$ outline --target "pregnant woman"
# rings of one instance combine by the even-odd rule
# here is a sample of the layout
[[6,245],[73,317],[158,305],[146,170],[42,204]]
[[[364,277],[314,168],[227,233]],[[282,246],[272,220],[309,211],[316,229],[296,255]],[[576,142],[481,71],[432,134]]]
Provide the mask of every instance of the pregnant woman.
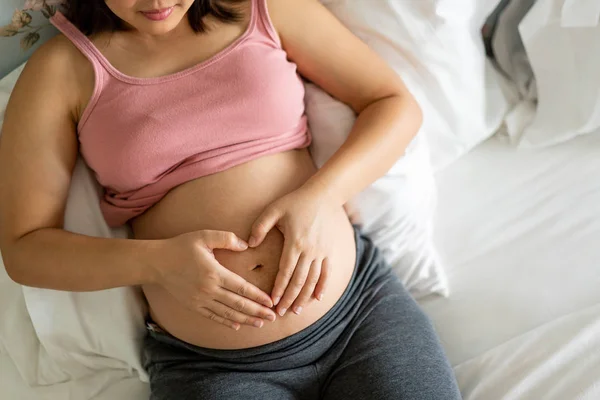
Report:
[[[150,376],[152,399],[420,399],[460,399],[452,372],[430,324],[368,239],[350,224],[343,206],[350,198],[387,171],[402,154],[421,124],[421,111],[397,74],[314,0],[69,0],[51,22],[63,33],[41,47],[28,62],[9,103],[0,144],[0,245],[9,276],[23,285],[69,291],[89,291],[141,284],[150,308],[143,357]],[[307,150],[310,140],[303,103],[304,92],[300,74],[351,106],[359,116],[347,141],[321,170],[316,169]],[[135,239],[125,240],[86,237],[63,230],[63,217],[72,172],[78,154],[82,155],[105,190],[100,207],[109,226],[131,225]]]

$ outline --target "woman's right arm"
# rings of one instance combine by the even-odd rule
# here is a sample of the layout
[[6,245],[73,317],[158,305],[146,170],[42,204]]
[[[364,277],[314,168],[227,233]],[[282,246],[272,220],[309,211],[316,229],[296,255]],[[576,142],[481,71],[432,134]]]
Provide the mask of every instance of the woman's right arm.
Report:
[[143,258],[154,244],[148,241],[106,240],[73,234],[62,230],[66,200],[78,151],[78,144],[75,129],[82,91],[79,78],[87,71],[75,71],[74,65],[84,65],[61,37],[44,44],[30,59],[16,85],[9,101],[0,139],[0,247],[7,272],[12,279],[24,285],[61,290],[84,291],[148,283],[154,280],[152,268]]
[[[69,291],[89,291],[144,284],[161,284],[187,306],[218,322],[233,325],[221,317],[223,304],[231,305],[233,310],[225,310],[229,320],[245,323],[255,321],[245,315],[268,317],[275,314],[267,308],[273,306],[268,295],[218,264],[212,257],[212,248],[227,248],[240,251],[246,247],[235,235],[221,232],[198,232],[167,240],[135,240],[95,238],[63,231],[64,213],[73,170],[78,152],[76,127],[86,90],[83,77],[91,77],[91,65],[62,37],[57,37],[44,45],[31,57],[15,87],[8,105],[0,139],[0,248],[7,272],[14,281],[27,286]],[[216,312],[209,307],[216,298],[221,308]]]

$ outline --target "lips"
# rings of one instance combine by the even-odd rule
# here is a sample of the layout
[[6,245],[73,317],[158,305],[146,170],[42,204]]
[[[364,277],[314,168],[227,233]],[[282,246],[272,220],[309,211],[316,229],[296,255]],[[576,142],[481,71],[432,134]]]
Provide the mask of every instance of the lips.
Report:
[[167,19],[171,14],[174,8],[175,7],[171,7],[167,8],[154,10],[144,11],[140,12],[147,18],[153,21],[161,21]]

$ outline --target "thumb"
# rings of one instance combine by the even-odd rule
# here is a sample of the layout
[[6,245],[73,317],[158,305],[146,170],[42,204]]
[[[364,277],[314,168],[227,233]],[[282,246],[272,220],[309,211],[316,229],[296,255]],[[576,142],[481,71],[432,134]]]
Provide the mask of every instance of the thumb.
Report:
[[263,241],[268,233],[273,229],[281,217],[281,212],[277,208],[273,207],[268,207],[256,220],[253,225],[251,234],[250,238],[248,242],[250,247],[256,247],[260,245]]
[[208,230],[203,230],[205,231],[201,231],[202,235],[202,239],[205,246],[211,250],[216,249],[224,249],[234,251],[243,251],[248,248],[248,244],[232,232]]

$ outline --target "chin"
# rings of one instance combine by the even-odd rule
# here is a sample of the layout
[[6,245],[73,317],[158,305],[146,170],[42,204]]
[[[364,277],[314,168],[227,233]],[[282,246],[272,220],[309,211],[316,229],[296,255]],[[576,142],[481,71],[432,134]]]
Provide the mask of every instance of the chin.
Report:
[[166,19],[162,21],[152,21],[143,16],[137,17],[135,23],[134,28],[140,32],[143,33],[155,36],[163,35],[168,33],[176,29],[186,16],[185,14],[181,15],[174,13]]

